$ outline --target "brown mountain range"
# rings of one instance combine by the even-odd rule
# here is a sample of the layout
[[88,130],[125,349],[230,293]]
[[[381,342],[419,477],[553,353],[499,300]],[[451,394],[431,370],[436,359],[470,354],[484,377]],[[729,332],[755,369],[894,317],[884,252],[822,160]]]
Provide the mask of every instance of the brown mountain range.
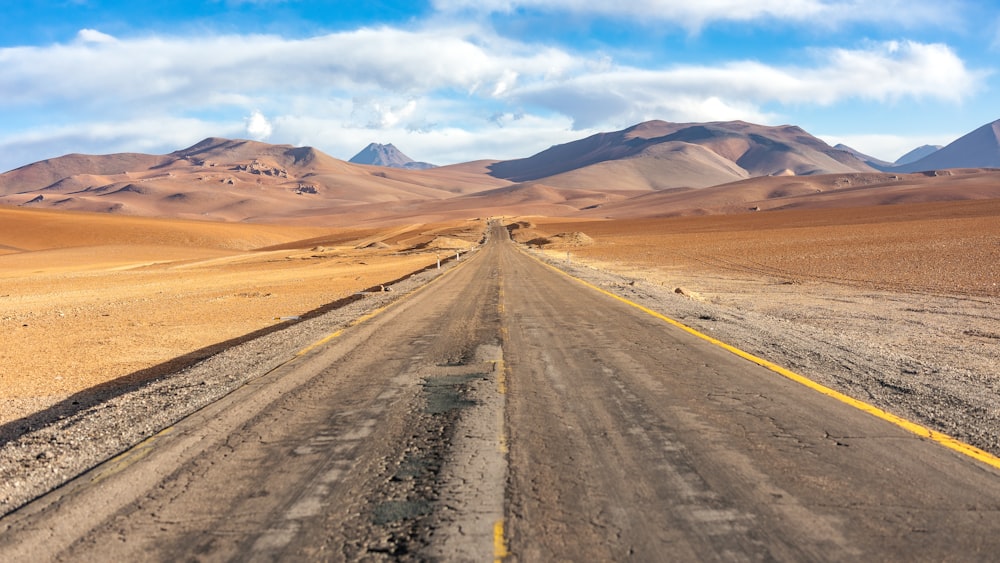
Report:
[[506,161],[480,161],[422,170],[353,164],[331,157],[314,148],[214,138],[163,156],[128,153],[98,156],[74,154],[34,163],[0,175],[0,205],[209,220],[334,225],[440,221],[499,214],[598,217],[652,216],[727,213],[794,207],[831,207],[1000,197],[1000,172],[975,168],[910,174],[877,172],[852,152],[834,148],[795,126],[770,127],[740,122],[685,124],[650,121],[621,131],[604,133],[551,148],[528,158]]
[[787,175],[811,175],[827,173],[870,172],[875,170],[849,152],[835,149],[796,126],[769,127],[742,122],[688,123],[684,124],[650,121],[614,133],[601,133],[578,141],[556,146],[528,158],[496,163],[490,167],[491,175],[515,181],[539,180],[543,178],[551,185],[582,188],[608,188],[603,177],[607,171],[617,176],[626,173],[621,182],[632,188],[659,189],[679,187],[703,187],[760,176]]

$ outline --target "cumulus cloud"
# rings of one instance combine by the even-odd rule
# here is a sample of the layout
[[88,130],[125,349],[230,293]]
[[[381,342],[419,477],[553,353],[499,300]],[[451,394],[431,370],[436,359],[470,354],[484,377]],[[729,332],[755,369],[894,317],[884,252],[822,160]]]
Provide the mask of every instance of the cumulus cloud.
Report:
[[404,93],[451,90],[477,95],[506,91],[517,76],[557,76],[571,69],[579,61],[561,50],[492,39],[463,30],[407,31],[382,27],[338,33],[307,39],[287,39],[275,36],[145,37],[97,44],[84,42],[46,47],[0,48],[0,91],[3,95],[0,105],[33,104],[40,100],[75,101],[93,110],[108,107],[120,111],[123,101],[166,106],[186,106],[247,93],[265,95],[292,90],[311,90],[318,96],[332,92],[377,90]]
[[[489,149],[493,140],[486,137],[502,123],[505,138],[520,138],[520,132],[536,132],[538,123],[561,128],[537,138],[566,141],[572,134],[629,125],[651,118],[685,121],[744,120],[771,124],[783,105],[831,105],[854,99],[890,102],[908,98],[959,103],[983,87],[985,72],[969,68],[953,49],[944,44],[895,41],[802,52],[802,63],[794,65],[737,60],[708,65],[671,65],[651,69],[621,65],[606,54],[582,53],[501,37],[487,28],[471,25],[416,29],[366,28],[301,39],[264,35],[147,36],[116,39],[96,30],[82,30],[72,42],[41,47],[0,47],[0,114],[58,114],[88,122],[131,124],[151,139],[161,136],[161,127],[148,125],[151,114],[172,123],[197,114],[210,135],[239,135],[297,143],[318,137],[309,122],[331,124],[332,130],[405,132],[423,139],[465,139],[457,130],[480,130],[479,148]],[[249,116],[236,122],[219,117],[211,124],[207,115]],[[517,2],[492,2],[495,9],[519,6]],[[188,132],[183,143],[199,141]],[[495,119],[517,114],[521,119]]]
[[[126,112],[130,106],[145,112],[149,107],[170,108],[215,107],[309,91],[317,98],[328,96],[406,96],[455,94],[478,98],[540,100],[558,112],[558,100],[545,92],[567,94],[566,105],[586,105],[589,97],[611,106],[607,112],[620,112],[633,105],[648,105],[651,99],[679,95],[707,99],[829,104],[847,98],[890,99],[910,96],[960,100],[979,87],[983,74],[972,70],[946,45],[907,41],[872,44],[860,48],[814,51],[812,65],[795,67],[769,65],[751,61],[734,61],[711,66],[677,66],[660,69],[618,67],[608,61],[595,66],[589,56],[468,32],[461,34],[381,28],[338,33],[304,40],[265,36],[226,36],[195,38],[152,37],[108,42],[0,49],[0,106],[36,105],[40,100],[77,102],[91,111]],[[390,121],[400,108],[381,109]]]
[[263,141],[270,137],[273,131],[272,125],[260,110],[254,110],[246,119],[246,133],[252,140]]
[[578,127],[585,128],[609,121],[620,123],[659,116],[666,119],[707,120],[741,119],[767,123],[773,117],[759,109],[767,104],[828,105],[850,99],[892,101],[907,97],[936,99],[957,102],[970,96],[982,87],[986,73],[967,69],[964,63],[949,47],[939,44],[924,44],[907,41],[873,44],[861,49],[814,50],[815,63],[811,66],[775,66],[753,61],[735,61],[715,66],[684,65],[663,69],[614,68],[604,72],[578,74],[561,81],[538,81],[519,90],[514,97],[525,103],[536,104],[571,116]]

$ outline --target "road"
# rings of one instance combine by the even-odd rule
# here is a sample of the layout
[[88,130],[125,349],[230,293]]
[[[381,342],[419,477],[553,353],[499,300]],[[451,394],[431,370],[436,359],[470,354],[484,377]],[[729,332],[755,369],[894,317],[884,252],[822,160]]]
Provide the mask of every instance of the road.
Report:
[[1000,471],[788,379],[565,276],[518,250],[502,227],[493,226],[487,244],[464,263],[419,291],[300,352],[280,367],[0,521],[0,560],[221,560],[688,561],[994,560],[1000,549]]

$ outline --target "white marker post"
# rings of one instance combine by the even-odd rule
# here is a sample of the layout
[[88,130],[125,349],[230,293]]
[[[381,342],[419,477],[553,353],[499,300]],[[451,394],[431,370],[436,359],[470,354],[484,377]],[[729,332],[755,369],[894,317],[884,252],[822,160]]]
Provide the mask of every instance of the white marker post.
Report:
[[440,255],[436,255],[437,261],[437,269],[441,269],[441,266]]

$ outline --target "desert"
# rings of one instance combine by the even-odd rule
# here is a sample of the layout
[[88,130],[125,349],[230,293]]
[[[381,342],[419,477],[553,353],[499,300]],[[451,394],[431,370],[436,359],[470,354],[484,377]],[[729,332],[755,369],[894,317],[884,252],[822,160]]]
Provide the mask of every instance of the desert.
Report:
[[166,3],[54,0],[8,3],[0,44],[0,561],[490,561],[502,563],[545,561],[993,561],[1000,550],[1000,76],[997,2],[989,0],[703,2],[211,0]]
[[[876,170],[848,152],[823,146],[796,127],[769,128],[741,123],[700,125],[653,122],[517,162],[479,161],[443,167],[344,163],[310,148],[213,138],[167,155],[69,155],[0,175],[0,301],[2,308],[0,439],[0,512],[9,513],[108,459],[140,459],[178,424],[203,419],[226,403],[249,400],[258,387],[292,385],[276,376],[343,333],[366,339],[389,356],[377,365],[423,362],[424,350],[399,358],[386,325],[372,334],[352,329],[387,311],[406,311],[412,295],[435,295],[434,284],[463,275],[465,264],[508,244],[577,278],[847,395],[991,455],[1000,455],[996,368],[1000,361],[1000,171],[985,166],[908,172]],[[457,350],[426,369],[461,370],[470,357],[499,354],[498,344],[466,344],[486,331],[475,324],[504,320],[504,286],[530,292],[532,281],[505,271],[500,260],[477,278],[493,302],[459,292],[448,297],[486,320],[436,319],[408,344],[436,337]],[[452,435],[457,449],[483,430],[440,428],[430,409],[409,404],[394,425],[373,418],[349,435],[414,424],[405,452],[448,447],[421,433]],[[390,453],[361,475],[393,490],[435,486],[384,475],[411,463]],[[362,551],[388,549],[378,527],[418,526],[422,519],[406,517],[351,536]],[[500,400],[477,387],[480,400],[450,399],[460,405],[489,405],[487,435],[505,422]],[[363,390],[375,386],[361,374],[331,372],[331,391],[355,378]],[[804,148],[770,154],[764,148],[783,142]],[[752,392],[728,401],[779,400]],[[289,386],[274,392],[292,402],[299,391]],[[729,392],[719,387],[708,394],[712,402]],[[444,377],[462,383],[480,373]],[[572,354],[595,354],[585,342]],[[769,431],[780,441],[789,437],[778,427]],[[467,424],[449,413],[447,425]],[[673,177],[678,158],[689,162]]]
[[397,227],[383,230],[251,225],[106,216],[94,214],[1,209],[4,251],[0,256],[2,285],[4,342],[0,380],[5,392],[0,424],[5,425],[83,391],[104,385],[131,384],[158,377],[212,354],[225,346],[284,323],[283,318],[300,318],[321,307],[396,280],[469,248],[482,230],[475,222]]

